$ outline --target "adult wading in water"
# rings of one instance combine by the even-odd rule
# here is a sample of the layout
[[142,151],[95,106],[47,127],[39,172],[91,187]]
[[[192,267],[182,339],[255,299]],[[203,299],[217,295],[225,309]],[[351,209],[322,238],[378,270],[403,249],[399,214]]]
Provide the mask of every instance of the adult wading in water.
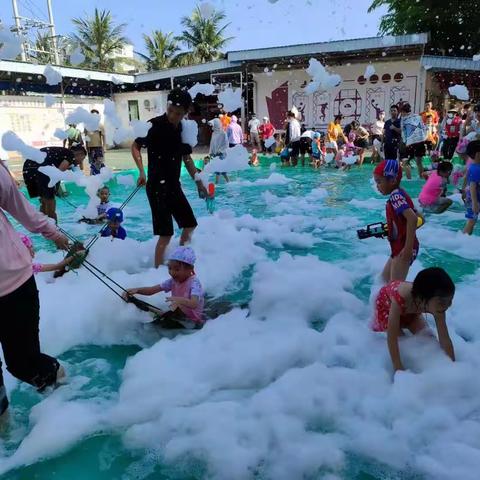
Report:
[[[152,125],[146,137],[138,138],[133,142],[131,149],[133,158],[139,170],[138,185],[146,185],[147,195],[152,213],[153,233],[159,236],[155,252],[155,268],[163,263],[165,251],[174,233],[173,218],[182,230],[180,245],[188,243],[197,224],[193,211],[181,188],[180,178],[182,159],[189,174],[196,182],[200,198],[206,198],[208,192],[200,179],[195,179],[197,170],[193,161],[190,156],[192,152],[191,146],[182,142],[182,126],[181,121],[188,112],[192,102],[191,96],[185,91],[178,89],[173,89],[168,96],[167,110],[165,114],[150,120]],[[146,179],[141,152],[141,148],[147,148],[148,164],[148,180]]]
[[[5,215],[4,210],[31,232],[40,233],[46,238],[55,242],[58,248],[68,249],[68,239],[58,231],[53,223],[44,215],[36,210],[19,191],[7,168],[0,162],[0,341],[8,371],[17,378],[34,386],[40,391],[53,384],[65,373],[56,358],[41,353],[39,338],[39,295],[33,275],[32,258],[28,249]],[[8,402],[0,367],[0,415],[5,412],[8,406]]]

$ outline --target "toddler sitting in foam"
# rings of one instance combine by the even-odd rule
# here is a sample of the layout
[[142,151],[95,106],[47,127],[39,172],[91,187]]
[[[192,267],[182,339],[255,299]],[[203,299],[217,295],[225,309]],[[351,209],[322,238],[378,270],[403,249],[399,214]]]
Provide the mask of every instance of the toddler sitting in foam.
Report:
[[128,296],[132,296],[136,294],[145,295],[153,295],[160,292],[172,293],[167,299],[170,304],[170,311],[165,313],[159,310],[156,321],[160,327],[172,329],[184,329],[201,328],[205,321],[203,317],[204,299],[204,293],[200,282],[195,275],[194,266],[196,259],[194,251],[188,247],[178,247],[169,258],[168,267],[170,278],[162,283],[154,286],[128,289],[125,298],[128,302]]

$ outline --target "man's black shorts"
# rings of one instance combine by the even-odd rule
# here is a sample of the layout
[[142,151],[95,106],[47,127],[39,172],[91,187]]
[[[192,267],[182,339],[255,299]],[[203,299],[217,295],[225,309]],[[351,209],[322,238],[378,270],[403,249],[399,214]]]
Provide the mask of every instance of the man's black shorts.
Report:
[[398,143],[385,143],[384,146],[384,156],[386,160],[392,159],[397,160],[398,158],[399,148]]
[[423,157],[426,155],[426,146],[424,142],[419,142],[421,143],[417,143],[407,146],[407,151],[406,149],[408,159],[410,159],[410,160],[414,158]]
[[153,234],[161,236],[174,236],[174,231],[173,218],[180,228],[194,228],[198,225],[192,209],[182,190],[180,185],[172,187],[166,187],[163,185],[148,181],[146,190],[152,214]]
[[300,150],[300,140],[292,142],[291,142],[289,146],[291,149],[290,157],[296,158],[299,156]]
[[308,138],[304,137],[302,137],[299,142],[299,151],[301,155],[305,155],[309,153],[310,151],[310,142]]
[[47,187],[50,180],[48,176],[38,171],[38,163],[31,161],[26,161],[23,168],[23,177],[30,198],[34,198],[38,197],[46,199],[54,199],[58,188],[58,184],[53,187]]

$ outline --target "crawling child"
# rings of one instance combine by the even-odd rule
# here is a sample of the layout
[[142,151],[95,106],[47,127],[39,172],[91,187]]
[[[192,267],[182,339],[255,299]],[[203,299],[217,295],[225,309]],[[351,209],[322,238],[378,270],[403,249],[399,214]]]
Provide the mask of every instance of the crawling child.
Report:
[[452,303],[455,292],[455,285],[445,270],[436,267],[432,267],[419,272],[413,282],[393,281],[383,287],[380,291],[376,299],[374,320],[371,326],[375,332],[387,332],[387,341],[394,371],[404,370],[399,350],[398,339],[403,333],[403,329],[408,329],[413,335],[422,332],[431,333],[422,314],[429,313],[434,316],[440,346],[453,362],[455,358],[454,349],[449,334],[446,322],[446,312]]
[[195,275],[194,266],[196,259],[194,251],[189,247],[178,247],[169,258],[168,267],[170,278],[160,284],[153,286],[128,289],[124,296],[125,300],[129,301],[130,297],[137,294],[150,296],[160,292],[171,292],[171,296],[166,299],[170,306],[170,311],[166,312],[155,309],[157,316],[156,322],[160,327],[168,329],[184,329],[201,328],[204,323],[203,313],[204,303],[204,293],[200,282]]

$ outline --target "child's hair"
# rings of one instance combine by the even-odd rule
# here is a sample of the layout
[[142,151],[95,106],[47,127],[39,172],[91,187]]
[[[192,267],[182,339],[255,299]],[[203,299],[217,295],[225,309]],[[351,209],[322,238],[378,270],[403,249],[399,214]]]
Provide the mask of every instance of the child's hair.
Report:
[[86,155],[87,153],[86,149],[81,145],[73,145],[70,149],[73,153],[80,152]]
[[445,161],[443,161],[438,164],[437,171],[439,173],[451,173],[453,169],[453,166],[451,162]]
[[291,118],[295,118],[296,116],[294,112],[290,111],[287,113],[287,117]]
[[401,112],[410,113],[411,111],[411,105],[407,102],[401,106]]
[[398,104],[393,104],[390,106],[390,110],[395,109],[396,109],[398,112],[399,108]]
[[352,128],[357,129],[359,128],[360,124],[357,120],[353,120],[351,124]]
[[97,196],[101,195],[100,194],[103,190],[107,190],[108,193],[110,193],[110,190],[108,186],[104,186],[100,188],[97,191]]
[[192,103],[192,98],[188,92],[179,88],[174,88],[176,89],[171,90],[167,98],[168,103],[173,104],[171,105],[182,107],[187,113]]
[[430,267],[419,272],[414,280],[411,292],[413,299],[426,303],[434,297],[444,297],[453,296],[455,292],[455,285],[449,275],[444,269],[437,267]]
[[335,121],[340,120],[340,122],[343,118],[343,115],[341,114],[337,114],[339,115],[335,115],[334,120]]

